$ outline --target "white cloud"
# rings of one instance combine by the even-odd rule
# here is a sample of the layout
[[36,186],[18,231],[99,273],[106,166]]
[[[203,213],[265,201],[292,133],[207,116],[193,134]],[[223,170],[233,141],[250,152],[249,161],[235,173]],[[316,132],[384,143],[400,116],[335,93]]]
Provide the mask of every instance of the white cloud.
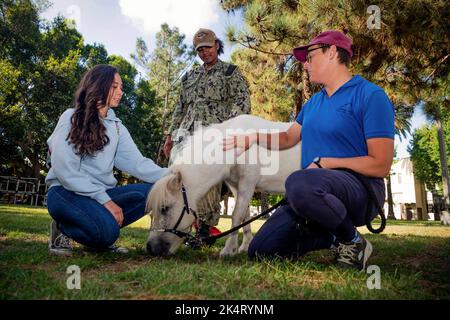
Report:
[[178,27],[181,33],[185,34],[189,40],[200,27],[211,27],[219,21],[219,9],[217,0],[125,0],[119,0],[120,7],[123,15],[129,17],[139,28],[143,28],[145,32],[153,34],[159,31],[162,23],[166,22],[171,27]]

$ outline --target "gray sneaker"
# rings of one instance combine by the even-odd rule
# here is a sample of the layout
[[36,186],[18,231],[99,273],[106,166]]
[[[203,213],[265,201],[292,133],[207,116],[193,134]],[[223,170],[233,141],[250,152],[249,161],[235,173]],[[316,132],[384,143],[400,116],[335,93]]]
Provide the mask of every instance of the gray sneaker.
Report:
[[360,235],[361,239],[357,242],[345,243],[340,243],[337,249],[337,255],[338,253],[337,261],[337,265],[344,268],[355,268],[361,271],[365,271],[367,262],[373,250],[371,243]]
[[126,254],[130,251],[124,247],[120,247],[115,245],[111,245],[108,249],[110,252],[122,254]]
[[62,255],[68,255],[72,254],[73,250],[72,244],[71,243],[71,239],[60,232],[60,230],[58,229],[56,221],[52,220],[51,224],[50,225],[50,238],[48,248],[49,246],[49,252],[53,254]]
[[122,254],[126,254],[130,251],[124,247],[119,247],[114,244],[106,248],[97,248],[86,246],[84,246],[84,248],[87,252],[98,253],[110,252],[115,253]]

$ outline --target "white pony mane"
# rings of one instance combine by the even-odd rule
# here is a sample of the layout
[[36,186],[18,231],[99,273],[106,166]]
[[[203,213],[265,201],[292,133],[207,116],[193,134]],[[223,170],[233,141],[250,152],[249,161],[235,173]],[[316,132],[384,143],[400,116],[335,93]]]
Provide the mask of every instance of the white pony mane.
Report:
[[170,190],[169,192],[168,186],[169,180],[174,178],[175,174],[176,173],[172,172],[157,181],[153,186],[150,191],[146,204],[146,212],[154,215],[159,213],[161,208],[167,205],[167,201],[168,197]]

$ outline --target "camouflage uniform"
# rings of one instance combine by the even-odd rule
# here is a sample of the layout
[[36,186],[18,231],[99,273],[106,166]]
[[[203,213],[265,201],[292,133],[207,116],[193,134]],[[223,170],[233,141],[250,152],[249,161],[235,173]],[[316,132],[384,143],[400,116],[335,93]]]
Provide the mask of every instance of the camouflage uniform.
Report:
[[[181,135],[175,130],[180,130],[192,134],[194,130],[194,126],[195,122],[200,121],[205,126],[215,123],[220,123],[241,114],[249,114],[251,110],[250,103],[250,95],[246,81],[237,67],[219,60],[208,72],[203,66],[194,69],[182,78],[180,99],[173,113],[171,126],[168,131],[174,139],[174,144],[178,143],[176,137]],[[212,188],[208,197],[215,199],[207,204],[204,201],[199,206],[199,214],[209,225],[216,226],[219,220],[221,195],[220,197],[221,184]]]

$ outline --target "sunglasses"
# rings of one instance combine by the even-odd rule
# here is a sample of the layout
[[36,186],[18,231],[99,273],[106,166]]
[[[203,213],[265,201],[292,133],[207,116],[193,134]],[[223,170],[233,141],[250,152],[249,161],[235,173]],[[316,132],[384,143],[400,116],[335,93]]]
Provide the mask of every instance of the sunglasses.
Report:
[[323,48],[328,48],[331,46],[329,45],[323,45],[321,46],[320,46],[310,50],[307,50],[306,61],[306,62],[311,63],[312,57],[309,53],[315,50],[317,50]]

